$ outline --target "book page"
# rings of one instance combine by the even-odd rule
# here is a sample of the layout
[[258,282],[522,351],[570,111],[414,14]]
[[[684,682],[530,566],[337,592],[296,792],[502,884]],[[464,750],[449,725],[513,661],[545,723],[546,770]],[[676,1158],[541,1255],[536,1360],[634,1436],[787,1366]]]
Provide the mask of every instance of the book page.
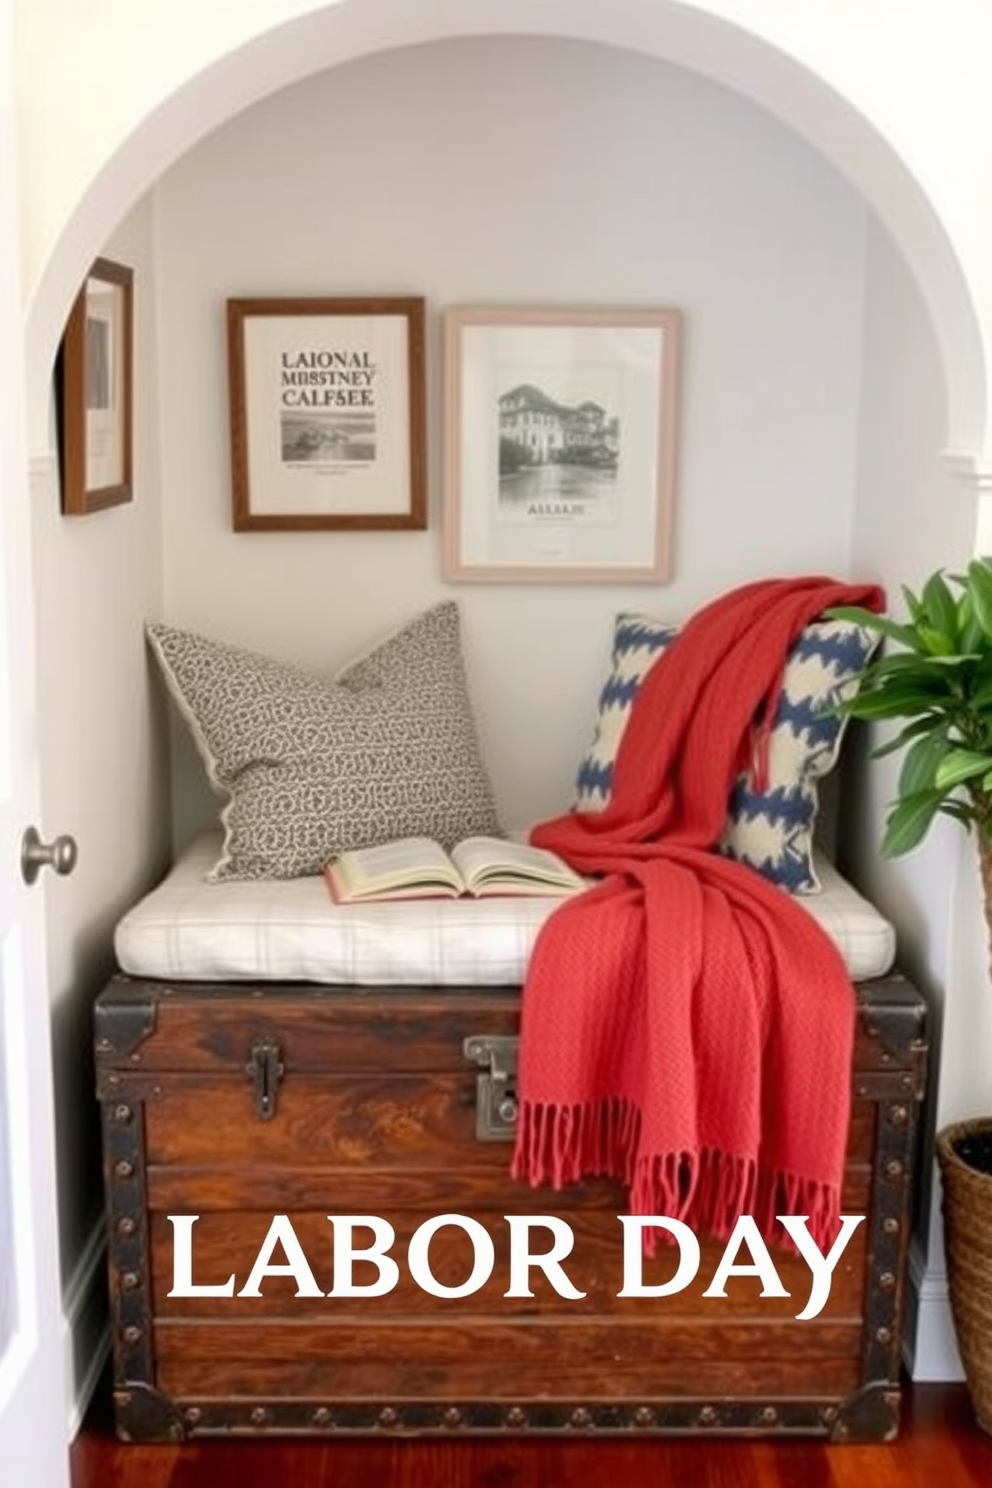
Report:
[[558,894],[585,887],[585,881],[556,855],[544,849],[499,838],[480,836],[465,839],[452,850],[451,856],[470,889],[478,893],[491,887],[493,891],[501,887],[505,892]]
[[342,853],[331,866],[338,883],[348,895],[367,895],[405,886],[446,887],[461,893],[464,886],[458,870],[438,843],[424,837],[410,837],[373,847]]

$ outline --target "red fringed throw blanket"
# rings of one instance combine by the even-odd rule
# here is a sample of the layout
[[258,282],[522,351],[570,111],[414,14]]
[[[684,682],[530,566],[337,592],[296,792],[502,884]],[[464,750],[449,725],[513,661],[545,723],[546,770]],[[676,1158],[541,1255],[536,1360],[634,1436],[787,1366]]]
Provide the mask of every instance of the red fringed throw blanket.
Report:
[[[571,813],[535,827],[530,840],[555,851],[583,873],[606,876],[590,890],[564,902],[546,922],[534,947],[523,994],[514,1177],[560,1185],[594,1175],[609,1175],[629,1185],[629,1213],[666,1215],[725,1239],[741,1214],[752,1215],[766,1240],[778,1236],[777,1214],[806,1214],[811,1235],[824,1247],[836,1235],[849,1116],[854,1004],[851,983],[837,949],[807,912],[754,870],[716,854],[733,782],[743,766],[758,758],[778,701],[786,653],[807,622],[835,604],[883,608],[882,590],[819,578],[768,580],[738,588],[699,611],[651,668],[640,687],[618,750],[611,802],[600,813]],[[647,1229],[644,1247],[652,1251],[655,1232]]]

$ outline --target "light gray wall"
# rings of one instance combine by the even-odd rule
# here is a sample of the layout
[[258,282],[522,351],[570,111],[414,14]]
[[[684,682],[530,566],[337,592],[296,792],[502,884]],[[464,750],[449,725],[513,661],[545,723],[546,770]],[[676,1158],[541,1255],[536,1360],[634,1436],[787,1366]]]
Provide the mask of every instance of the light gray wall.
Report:
[[111,931],[124,908],[151,883],[168,857],[169,831],[164,712],[149,684],[142,629],[145,616],[160,609],[163,577],[158,420],[154,223],[151,201],[145,198],[106,246],[106,255],[135,269],[134,496],[133,502],[85,517],[61,516],[56,442],[49,450],[33,452],[33,541],[36,585],[39,736],[44,834],[73,833],[79,845],[79,863],[69,879],[43,877],[53,1026],[53,1052],[63,1272],[70,1279],[102,1207],[97,1115],[92,1074],[92,1003],[112,963]]
[[[848,570],[854,497],[865,205],[812,150],[750,103],[677,68],[617,50],[562,41],[493,39],[442,43],[385,54],[332,70],[251,109],[192,151],[157,187],[161,260],[165,608],[171,622],[332,669],[416,610],[451,592],[461,601],[474,694],[502,815],[513,826],[564,807],[589,730],[616,609],[639,607],[678,617],[729,584],[767,571]],[[676,305],[685,315],[673,582],[666,586],[445,586],[440,576],[440,310],[455,303],[510,305]],[[424,534],[232,534],[231,525],[224,301],[229,296],[368,294],[423,293],[428,304],[430,528]],[[199,810],[188,751],[182,750],[176,817],[181,838]]]
[[[942,456],[946,415],[936,346],[925,309],[899,255],[884,232],[872,220],[867,237],[864,339],[861,364],[859,464],[852,553],[856,570],[884,584],[893,610],[903,613],[902,583],[916,590],[938,565],[958,569],[970,559],[974,540],[975,506],[964,485],[957,483]],[[898,924],[903,964],[924,984],[941,985],[947,971],[949,915],[933,915],[934,885],[947,882],[956,858],[957,828],[943,821],[920,851],[887,864],[878,857],[878,845],[899,762],[890,758],[863,772],[858,795],[849,802],[846,863],[875,900]],[[864,731],[860,736],[877,742],[884,736]]]
[[[853,540],[854,566],[885,584],[895,613],[903,613],[902,583],[917,591],[933,569],[961,572],[974,552],[976,513],[973,489],[944,455],[943,391],[931,327],[917,291],[889,238],[873,225],[868,236],[859,481]],[[899,756],[866,764],[864,750],[854,750],[846,800],[845,866],[897,926],[902,966],[932,995],[940,1029],[938,1121],[972,1113],[987,1100],[987,1051],[992,1045],[992,998],[988,996],[986,936],[978,898],[976,847],[955,822],[940,817],[924,843],[912,853],[887,863],[878,856],[878,843],[899,770]],[[865,737],[881,743],[888,734],[876,730]]]
[[[931,1159],[931,1135],[944,1121],[987,1107],[987,1051],[992,1045],[992,1009],[988,993],[984,926],[978,900],[974,845],[954,822],[940,817],[924,843],[909,855],[885,862],[878,851],[888,806],[896,790],[900,756],[869,761],[866,750],[890,737],[893,730],[856,727],[848,744],[841,826],[842,868],[896,925],[900,966],[929,997],[930,1089],[925,1106],[918,1163],[912,1289],[907,1306],[915,1379],[961,1379],[948,1302],[942,1245],[939,1184]],[[917,290],[889,237],[873,223],[868,231],[858,490],[853,537],[854,566],[885,584],[893,611],[903,614],[902,583],[917,591],[936,567],[960,572],[974,552],[976,509],[973,491],[942,453],[945,430],[944,392],[931,326]]]

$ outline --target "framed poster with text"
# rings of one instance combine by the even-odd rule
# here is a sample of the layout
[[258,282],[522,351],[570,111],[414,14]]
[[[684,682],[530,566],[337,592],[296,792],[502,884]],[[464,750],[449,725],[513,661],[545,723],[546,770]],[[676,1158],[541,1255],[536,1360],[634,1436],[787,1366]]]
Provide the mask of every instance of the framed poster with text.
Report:
[[333,529],[417,529],[426,527],[424,343],[424,301],[419,298],[366,299],[230,299],[227,304],[232,456],[233,526],[238,531]]

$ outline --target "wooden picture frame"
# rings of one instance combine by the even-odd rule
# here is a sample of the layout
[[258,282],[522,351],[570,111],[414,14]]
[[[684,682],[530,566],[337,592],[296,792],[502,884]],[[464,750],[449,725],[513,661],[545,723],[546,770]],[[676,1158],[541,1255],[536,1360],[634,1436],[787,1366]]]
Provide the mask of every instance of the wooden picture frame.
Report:
[[133,386],[133,269],[100,257],[93,264],[70,312],[62,342],[61,407],[63,475],[63,512],[68,515],[84,515],[132,501]]
[[238,531],[423,529],[427,526],[424,299],[416,297],[229,299],[227,305],[232,468],[233,528]]
[[658,582],[670,578],[672,517],[676,462],[676,399],[681,330],[681,313],[672,308],[597,310],[450,307],[444,316],[444,575],[453,581]]

